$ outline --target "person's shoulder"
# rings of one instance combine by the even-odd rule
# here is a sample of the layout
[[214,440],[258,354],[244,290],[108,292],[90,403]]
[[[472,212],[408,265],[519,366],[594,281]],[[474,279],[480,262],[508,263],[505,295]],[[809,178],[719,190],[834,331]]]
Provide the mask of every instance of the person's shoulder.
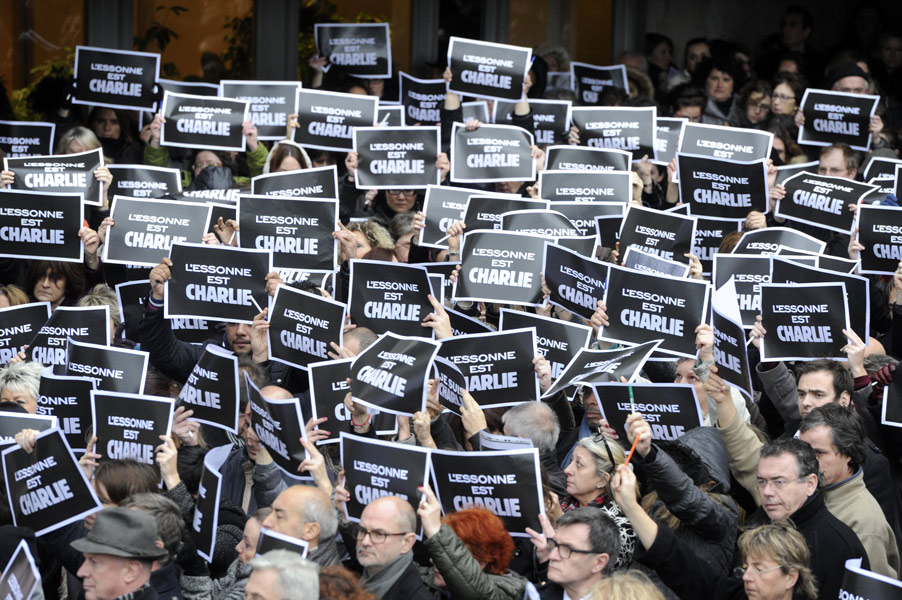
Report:
[[434,596],[424,582],[421,576],[418,568],[415,562],[411,562],[399,578],[383,597],[382,600],[433,600]]
[[547,580],[536,586],[536,591],[538,592],[540,600],[562,600],[564,591],[561,586],[553,582]]

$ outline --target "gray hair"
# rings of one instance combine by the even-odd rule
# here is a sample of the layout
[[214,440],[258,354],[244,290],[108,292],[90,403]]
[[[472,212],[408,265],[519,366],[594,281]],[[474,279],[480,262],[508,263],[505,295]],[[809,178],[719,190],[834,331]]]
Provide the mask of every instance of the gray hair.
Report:
[[557,416],[549,406],[543,402],[530,401],[522,403],[513,407],[502,415],[502,422],[510,435],[523,438],[530,439],[541,452],[550,452],[554,450],[557,444],[560,432],[560,427]]
[[165,549],[169,552],[169,559],[174,558],[178,551],[186,531],[186,527],[181,515],[179,507],[174,501],[160,493],[144,492],[128,497],[119,504],[124,508],[133,508],[148,513],[155,518],[157,529],[157,534],[162,541]]
[[97,284],[87,293],[78,300],[75,306],[84,307],[109,306],[109,313],[115,328],[118,328],[121,324],[121,316],[115,291],[111,287],[106,284]]
[[248,562],[254,571],[271,569],[277,571],[280,586],[279,597],[284,600],[314,600],[319,598],[319,565],[309,560],[300,557],[297,553],[285,550],[272,550],[262,555],[257,555]]
[[31,394],[36,401],[39,396],[41,373],[43,367],[40,363],[30,362],[18,362],[9,364],[6,368],[0,370],[0,391],[8,387],[12,390]]
[[319,543],[324,543],[335,536],[338,528],[338,517],[337,512],[330,498],[324,493],[312,495],[305,504],[303,508],[303,519],[307,522],[314,522],[320,525],[320,534],[318,540]]

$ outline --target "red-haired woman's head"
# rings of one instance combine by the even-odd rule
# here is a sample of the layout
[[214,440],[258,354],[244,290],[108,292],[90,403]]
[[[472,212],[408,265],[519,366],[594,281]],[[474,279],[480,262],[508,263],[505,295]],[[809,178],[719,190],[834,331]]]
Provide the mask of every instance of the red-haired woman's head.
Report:
[[505,573],[512,558],[515,550],[514,544],[501,519],[490,511],[484,508],[471,508],[447,514],[442,521],[450,526],[465,545],[473,557],[481,564],[486,573],[499,575]]

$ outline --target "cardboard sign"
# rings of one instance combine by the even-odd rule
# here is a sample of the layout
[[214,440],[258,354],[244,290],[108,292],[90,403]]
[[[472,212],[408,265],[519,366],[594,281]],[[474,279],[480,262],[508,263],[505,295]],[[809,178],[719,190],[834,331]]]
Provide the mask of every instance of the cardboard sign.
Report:
[[510,406],[539,399],[539,385],[532,361],[536,354],[536,338],[534,328],[525,328],[442,339],[439,355],[458,366],[466,381],[466,389],[483,409],[502,406]]
[[522,128],[504,125],[485,125],[469,132],[463,124],[454,123],[451,139],[451,181],[459,183],[485,183],[505,181],[533,181],[536,177],[536,167],[531,155],[531,148],[534,144],[534,136]]
[[805,118],[805,124],[799,128],[797,142],[802,145],[828,146],[834,143],[844,143],[856,150],[867,152],[870,146],[871,136],[869,129],[870,121],[880,100],[880,96],[845,93],[807,88],[804,93],[800,106]]
[[454,287],[453,296],[454,301],[473,300],[534,306],[542,304],[541,278],[537,276],[544,261],[544,239],[533,235],[500,231],[476,231],[464,234],[461,245],[461,270]]
[[389,331],[408,336],[431,337],[432,330],[420,325],[433,308],[427,297],[431,292],[426,268],[400,263],[356,259],[350,263],[350,298],[348,309],[352,322],[362,327],[367,327],[378,333]]
[[769,257],[760,255],[720,254],[714,254],[712,283],[715,289],[720,289],[732,280],[734,284],[740,317],[740,321],[744,328],[749,329],[754,325],[757,315],[761,314],[760,293],[760,284],[771,282],[771,267]]
[[392,76],[391,42],[388,23],[318,23],[314,25],[315,45],[319,55],[328,59],[330,67],[335,66],[351,76],[365,78],[388,78]]
[[100,344],[107,344],[110,338],[109,306],[85,307],[69,307],[59,306],[41,327],[30,343],[27,353],[29,360],[46,365],[65,365],[67,340]]
[[355,174],[355,184],[358,189],[421,189],[429,185],[439,185],[441,175],[435,164],[437,155],[440,151],[440,127],[357,127],[353,133],[353,146],[358,155],[358,167]]
[[692,358],[697,355],[693,330],[704,321],[708,312],[709,282],[638,272],[611,265],[604,300],[611,325],[600,328],[599,338],[633,344],[659,339],[663,340],[658,350],[670,355]]
[[143,165],[110,164],[108,168],[113,176],[113,180],[108,191],[110,197],[120,196],[146,199],[177,195],[182,193],[181,177],[179,169]]
[[696,217],[696,229],[691,251],[701,262],[704,275],[710,275],[713,271],[713,259],[723,240],[728,234],[740,231],[743,222],[733,220]]
[[862,205],[858,207],[858,241],[864,245],[864,250],[860,251],[861,267],[861,274],[879,274],[892,275],[902,259],[902,210],[898,207],[889,207]]
[[96,452],[101,455],[101,461],[112,459],[129,459],[151,465],[155,464],[155,448],[161,444],[160,435],[170,435],[175,399],[162,397],[94,390],[91,393],[92,427],[93,434],[97,437]]
[[26,429],[33,429],[37,431],[44,431],[57,428],[58,424],[56,417],[50,416],[37,415],[9,412],[11,413],[5,413],[0,421],[0,449],[4,449],[12,445],[16,445],[15,435]]
[[239,196],[237,212],[239,228],[238,243],[240,248],[272,251],[272,266],[279,268],[297,269],[312,272],[325,272],[334,270],[339,242],[331,234],[338,229],[338,201],[330,199],[301,199],[243,195]]
[[572,122],[579,130],[580,145],[591,147],[621,150],[632,152],[633,156],[639,158],[646,155],[653,160],[655,156],[656,132],[655,122],[656,116],[656,107],[580,107],[572,109]]
[[165,318],[180,317],[197,317],[252,324],[254,318],[269,301],[265,291],[265,277],[272,269],[272,255],[269,251],[240,249],[222,246],[192,245],[179,243],[172,246],[169,257],[173,263],[170,280],[165,283]]
[[897,165],[902,164],[902,159],[896,159],[874,156],[867,162],[863,172],[863,180],[869,182],[875,178],[894,178]]
[[861,567],[862,559],[856,558],[845,561],[845,570],[842,583],[838,597],[842,599],[850,599],[857,598],[871,600],[890,600],[898,596],[902,584],[899,580],[867,570]]
[[776,216],[820,227],[841,233],[850,234],[854,228],[854,214],[849,205],[858,204],[867,193],[876,189],[873,185],[857,182],[846,178],[800,173],[784,181],[783,185],[786,189],[786,197],[777,201],[775,212]]
[[34,122],[4,121],[0,120],[0,149],[10,158],[50,155],[53,151],[53,146],[55,138],[55,124],[46,122]]
[[19,527],[27,527],[34,530],[37,537],[79,521],[102,508],[92,486],[87,482],[66,441],[59,429],[52,429],[37,434],[33,451],[29,454],[15,444],[2,452],[3,469],[9,503],[14,524]]
[[787,179],[799,173],[804,172],[817,174],[820,161],[811,161],[811,162],[796,164],[782,165],[777,167],[777,176],[775,182],[777,184],[781,184]]
[[473,191],[472,189],[451,187],[438,185],[429,185],[426,189],[423,211],[426,216],[425,227],[419,232],[418,245],[423,247],[443,249],[447,249],[447,244],[441,241],[446,237],[447,230],[453,223],[464,219],[468,200]]
[[613,383],[595,385],[595,393],[602,416],[616,430],[621,440],[626,440],[625,422],[629,414],[634,411],[641,413],[651,426],[652,440],[657,441],[671,441],[676,440],[688,431],[702,425],[703,419],[694,387],[689,384],[667,384],[637,383],[633,384]]
[[631,173],[627,171],[550,171],[546,170],[539,173],[538,185],[540,197],[550,201],[615,202],[626,204],[632,199]]
[[44,192],[1,189],[0,194],[0,257],[25,258],[81,263],[84,258],[84,247],[78,234],[84,223],[84,210],[80,194],[60,194]]
[[436,398],[441,405],[457,415],[461,415],[461,408],[464,404],[463,394],[467,385],[465,376],[455,364],[441,356],[436,356],[433,364],[434,370],[434,378],[437,382]]
[[219,512],[222,484],[221,466],[227,454],[223,447],[211,450],[205,457],[198,487],[198,493],[192,519],[190,533],[197,547],[198,554],[209,562],[213,561],[219,518]]
[[306,369],[309,363],[328,360],[332,342],[341,345],[345,311],[345,305],[321,296],[302,291],[283,285],[278,285],[269,315],[268,346],[268,358],[297,368]]
[[523,210],[547,209],[549,202],[542,200],[534,200],[512,195],[504,196],[496,194],[492,195],[470,195],[464,215],[465,232],[470,233],[481,229],[496,230],[501,230],[501,215],[512,211]]
[[600,104],[602,91],[606,88],[619,88],[628,94],[629,87],[625,65],[598,66],[580,62],[570,61],[571,86],[581,106],[596,106]]
[[554,171],[560,170],[565,171],[629,171],[633,156],[632,152],[608,148],[562,145],[564,146],[553,146],[546,148],[546,155],[545,170]]
[[358,522],[366,505],[379,498],[391,495],[408,501],[415,511],[422,495],[417,488],[426,485],[430,454],[429,450],[418,446],[396,443],[361,437],[341,431],[340,442],[341,463],[346,473],[345,488],[349,492],[351,500],[345,503],[345,516],[349,521]]
[[[536,143],[540,145],[567,144],[569,137],[569,125],[571,118],[571,102],[566,100],[551,100],[529,99],[530,114],[532,117]],[[493,116],[492,121],[497,124],[514,125],[514,116],[515,102],[505,101],[496,101],[493,106]],[[479,118],[480,121],[485,122],[485,118]]]
[[75,341],[70,338],[67,345],[67,358],[65,375],[91,378],[95,383],[95,389],[130,394],[139,394],[143,393],[149,357],[148,352]]
[[497,99],[519,101],[524,95],[523,86],[532,58],[532,50],[528,48],[462,38],[452,36],[449,41],[447,58],[452,74],[452,80],[448,85],[448,91],[463,95]]
[[296,113],[296,94],[299,87],[298,82],[284,81],[258,81],[222,80],[220,84],[220,96],[246,102],[248,103],[250,120],[256,126],[259,140],[277,140],[284,139],[285,135],[288,115]]
[[91,424],[91,413],[90,394],[95,388],[94,380],[86,377],[74,377],[55,375],[51,366],[42,370],[37,405],[37,414],[56,417],[59,427],[71,448],[83,452],[86,447],[85,435]]
[[278,399],[264,397],[245,371],[245,383],[250,403],[252,426],[261,443],[270,453],[277,467],[285,474],[296,479],[299,477],[299,467],[308,455],[299,440],[307,438],[298,398]]
[[690,252],[695,235],[695,222],[694,218],[672,213],[666,213],[633,205],[628,207],[620,229],[620,252],[624,253],[630,247],[672,261],[687,263],[692,260],[684,255]]
[[536,334],[536,348],[549,362],[551,366],[551,377],[555,379],[559,377],[564,368],[580,350],[588,346],[591,340],[592,330],[590,326],[565,321],[555,318],[546,317],[517,310],[502,308],[500,312],[499,331],[506,331],[516,329],[535,328]]
[[610,267],[610,263],[605,263],[582,256],[575,252],[555,244],[547,244],[544,262],[541,269],[547,285],[551,291],[550,302],[589,320],[597,308],[599,301],[603,299]]
[[626,205],[619,202],[590,202],[571,201],[567,202],[549,202],[549,209],[563,214],[579,232],[579,236],[596,236],[595,217],[601,215],[612,215],[621,216],[625,210]]
[[[461,102],[462,116],[461,120],[465,123],[471,119],[476,119],[483,123],[489,122],[489,113],[487,101],[483,100],[479,101]],[[504,102],[499,100],[498,102]]]
[[685,118],[680,118],[656,117],[656,130],[655,163],[662,166],[669,164],[676,156],[682,134],[684,124],[689,120]]
[[41,574],[31,553],[28,541],[21,539],[18,544],[13,555],[0,576],[0,597],[14,599],[31,598],[41,581]]
[[265,528],[261,528],[256,554],[261,555],[273,550],[284,550],[298,554],[302,558],[306,558],[309,551],[309,545],[307,541],[279,533]]
[[772,133],[750,129],[687,122],[684,126],[678,153],[732,160],[742,162],[747,162],[770,158],[773,138]]
[[505,231],[533,234],[551,238],[568,237],[578,237],[580,233],[563,214],[549,210],[519,210],[502,213],[501,229]]
[[888,385],[884,387],[882,404],[881,409],[881,424],[894,427],[902,427],[902,388],[899,381],[894,380]]
[[713,353],[719,376],[730,385],[734,386],[750,400],[754,397],[751,376],[752,372],[747,350],[745,333],[741,320],[734,281],[730,279],[727,283],[712,294],[712,325],[714,340]]
[[734,249],[732,254],[776,254],[782,246],[819,254],[825,249],[827,243],[811,236],[796,230],[784,227],[769,227],[745,232]]
[[400,127],[405,125],[404,120],[404,108],[399,105],[389,104],[380,100],[377,110],[377,121],[380,125],[392,127]]
[[32,341],[41,327],[51,316],[50,302],[35,302],[0,309],[0,362],[0,366],[6,365],[21,351],[25,351],[25,346]]
[[238,358],[234,353],[218,346],[207,344],[178,396],[180,404],[193,411],[193,420],[238,434],[239,400]]
[[661,341],[655,340],[631,347],[606,350],[593,350],[582,347],[565,366],[552,385],[541,397],[545,398],[550,397],[572,385],[583,384],[587,385],[611,382],[620,382],[622,377],[631,382],[639,375],[640,370]]
[[307,148],[341,152],[351,150],[353,146],[352,134],[355,127],[372,127],[376,125],[376,112],[379,101],[377,97],[315,90],[298,89],[297,108],[298,120],[303,126],[294,129],[293,141]]
[[112,199],[111,216],[117,223],[108,230],[106,242],[103,247],[103,263],[141,265],[153,267],[159,264],[161,256],[169,255],[173,243],[189,243],[200,244],[209,226],[210,210],[208,205],[162,200],[138,200],[119,196]]
[[84,46],[76,46],[74,72],[75,93],[72,99],[73,104],[83,104],[128,110],[135,109],[145,109],[152,110],[155,106],[155,84],[159,74],[160,54]]
[[400,98],[403,109],[403,124],[409,126],[418,124],[428,126],[441,124],[440,110],[444,103],[446,95],[446,82],[442,79],[419,79],[411,76],[406,73],[400,72],[399,77]]
[[698,156],[678,155],[677,160],[679,175],[680,200],[690,205],[692,215],[744,220],[751,211],[768,212],[768,192],[767,167],[765,159],[747,162]]
[[764,326],[769,332],[763,339],[760,350],[762,361],[807,360],[827,357],[839,360],[848,360],[842,349],[849,342],[842,329],[850,329],[848,306],[846,300],[844,283],[806,284],[761,284],[761,312]]
[[539,514],[544,514],[544,502],[541,481],[538,449],[531,449],[479,452],[464,452],[437,450],[431,450],[431,471],[437,497],[445,514],[472,507],[486,508],[504,520],[505,529],[514,537],[527,537],[526,528],[535,528],[539,523]]
[[252,178],[251,194],[271,196],[334,199],[338,198],[337,168],[334,164],[329,166],[278,173],[260,175]]
[[480,321],[450,308],[446,308],[454,335],[458,336],[476,333],[482,333],[495,331],[491,327]]
[[80,153],[22,158],[4,158],[4,170],[12,171],[15,176],[11,189],[53,193],[58,196],[67,194],[70,201],[74,201],[73,195],[80,194],[87,205],[100,206],[104,203],[103,185],[95,178],[95,169],[105,165],[101,148]]
[[628,246],[623,256],[622,265],[627,268],[642,272],[663,274],[681,278],[688,277],[690,269],[689,265],[671,260],[665,259],[659,256],[638,250],[633,246]]
[[249,103],[245,101],[184,94],[176,94],[165,91],[161,111],[165,120],[161,130],[160,144],[164,146],[245,152],[246,148],[246,139],[243,133],[243,123],[248,119]]

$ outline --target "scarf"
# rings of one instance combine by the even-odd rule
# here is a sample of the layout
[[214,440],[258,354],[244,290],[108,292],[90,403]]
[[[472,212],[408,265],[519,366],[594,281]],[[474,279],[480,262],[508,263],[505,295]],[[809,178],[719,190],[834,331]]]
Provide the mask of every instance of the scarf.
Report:
[[399,556],[396,560],[374,574],[370,576],[368,569],[364,569],[360,582],[367,592],[371,593],[379,600],[380,600],[397,581],[412,562],[412,550]]
[[340,559],[336,542],[333,536],[328,541],[319,543],[309,554],[306,558],[321,566],[340,565]]

